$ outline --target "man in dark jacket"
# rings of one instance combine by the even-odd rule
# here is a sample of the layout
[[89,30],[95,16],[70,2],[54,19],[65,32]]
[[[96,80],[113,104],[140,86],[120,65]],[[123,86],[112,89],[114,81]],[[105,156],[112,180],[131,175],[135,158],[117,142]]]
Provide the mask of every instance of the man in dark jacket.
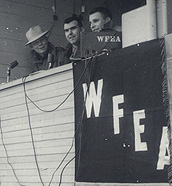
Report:
[[44,31],[44,33],[39,25],[36,26],[32,27],[28,30],[26,34],[26,37],[28,40],[29,41],[25,44],[30,46],[32,50],[31,49],[30,55],[30,59],[34,64],[34,71],[45,70],[59,66],[64,64],[64,49],[60,47],[54,47],[53,44],[48,41],[48,37],[45,35],[47,35],[49,31]]
[[64,28],[65,36],[68,42],[69,42],[66,48],[65,53],[69,60],[73,58],[79,58],[81,56],[80,53],[80,33],[82,30],[82,26],[83,26],[81,21],[77,16],[74,16],[70,17],[64,20]]

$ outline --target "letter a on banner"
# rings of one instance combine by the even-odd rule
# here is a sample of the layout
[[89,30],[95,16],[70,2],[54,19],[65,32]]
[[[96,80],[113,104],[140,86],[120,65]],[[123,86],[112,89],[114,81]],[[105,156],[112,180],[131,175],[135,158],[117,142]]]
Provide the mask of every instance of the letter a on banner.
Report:
[[169,147],[169,143],[167,135],[167,127],[163,127],[162,136],[159,150],[159,154],[157,166],[157,170],[161,170],[165,168],[164,167],[165,165],[169,165],[170,163],[170,158]]
[[102,90],[103,84],[103,79],[99,80],[98,79],[97,93],[96,95],[95,84],[96,83],[92,82],[90,84],[89,91],[86,83],[83,84],[84,98],[85,99],[86,99],[85,103],[86,109],[87,118],[90,118],[91,116],[92,107],[93,105],[95,117],[99,117],[99,115],[101,103]]

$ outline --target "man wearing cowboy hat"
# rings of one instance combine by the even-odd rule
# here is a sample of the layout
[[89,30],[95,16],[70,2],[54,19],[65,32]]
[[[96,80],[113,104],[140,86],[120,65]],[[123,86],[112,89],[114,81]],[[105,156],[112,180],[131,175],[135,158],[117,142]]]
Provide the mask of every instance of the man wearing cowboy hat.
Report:
[[28,42],[25,44],[30,46],[32,50],[31,51],[30,55],[31,59],[35,66],[35,70],[33,71],[45,70],[59,66],[64,64],[64,49],[61,47],[55,47],[48,41],[48,37],[45,35],[47,35],[49,31],[48,30],[43,32],[40,26],[38,25],[33,27],[32,27],[28,30],[26,34],[26,38],[28,39]]

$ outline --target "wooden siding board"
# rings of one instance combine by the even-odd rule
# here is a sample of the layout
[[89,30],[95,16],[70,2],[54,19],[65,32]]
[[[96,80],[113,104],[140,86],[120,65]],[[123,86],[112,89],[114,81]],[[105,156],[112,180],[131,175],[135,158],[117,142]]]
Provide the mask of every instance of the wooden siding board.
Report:
[[[64,141],[64,140],[58,140],[57,143],[52,145],[53,144],[49,142],[51,141],[50,140],[37,143],[35,143],[35,147],[38,151],[37,150],[38,154],[38,155],[45,154],[47,154],[47,152],[42,153],[42,150],[44,148],[48,150],[49,149],[53,150],[51,149],[55,148],[64,150],[59,153],[62,154],[66,152],[65,149],[69,149],[71,147],[72,143],[72,138],[65,138],[65,140],[66,141],[70,144],[66,145],[61,146],[63,145],[59,144],[62,142],[60,141]],[[16,155],[11,153],[14,153],[12,152],[19,151],[19,156],[23,156],[23,154],[21,152],[25,151],[24,152],[28,151],[34,147],[31,145],[31,141],[29,141],[29,142],[25,144],[21,143],[17,144],[5,144],[8,151],[8,152],[12,154],[11,157],[13,156],[17,156]],[[52,152],[48,154],[57,154],[58,152],[55,152],[58,150],[55,150]],[[7,154],[3,153],[1,155],[1,158],[6,157],[6,155]],[[74,152],[73,150],[70,152]],[[26,154],[29,155],[31,154]],[[49,143],[47,143],[48,141]],[[2,151],[3,152],[3,148]],[[41,153],[39,153],[40,151]]]
[[[50,154],[38,155],[37,158],[39,162],[47,162],[49,157],[51,160],[51,162],[56,162],[58,160],[62,160],[66,154],[67,153],[62,153],[58,154]],[[33,163],[34,161],[33,162],[34,158],[33,160],[34,157],[32,156],[26,155],[28,156],[11,156],[10,158],[10,162],[13,164],[18,164]],[[0,169],[5,169],[3,170],[10,169],[12,168],[8,167],[7,166],[7,157],[5,156],[1,157],[0,158],[0,163],[5,166],[4,167],[0,167]],[[71,159],[75,154],[74,152],[71,152],[66,158],[65,160],[67,161]],[[73,167],[69,167],[69,169],[73,169]],[[23,169],[25,169],[25,167],[20,168]]]
[[[64,96],[57,97],[57,100],[55,97],[48,99],[48,104],[45,99],[43,100],[35,101],[34,99],[34,102],[39,108],[47,110],[50,110],[57,107],[58,106],[66,99],[67,95],[62,95]],[[11,103],[3,103],[4,107],[4,110],[2,105],[0,111],[1,114],[6,113],[8,112],[9,114],[12,113],[16,113],[16,114],[21,111],[26,110],[26,103],[24,101],[20,102],[21,100],[19,99],[18,105],[17,102],[13,102],[17,105],[15,105]],[[66,101],[64,104],[65,105],[60,106],[57,110],[61,110],[63,107],[63,109],[67,107],[67,105],[71,105],[71,103],[73,100],[74,99],[70,96]],[[31,102],[29,102],[28,105],[30,110],[40,110]],[[16,110],[13,109],[15,108]],[[9,108],[10,106],[10,110]]]
[[[23,118],[16,118],[13,120],[9,120],[3,121],[3,131],[4,133],[13,132],[22,131],[27,130],[29,126],[28,126],[28,117],[24,118],[27,120],[23,121]],[[56,125],[64,125],[68,123],[72,123],[70,122],[73,121],[74,117],[73,115],[65,115],[68,117],[58,117],[61,118],[57,120],[57,119],[52,118],[52,122],[50,125],[49,121],[49,117],[48,119],[41,120],[41,124],[38,124],[38,121],[40,121],[40,118],[36,119],[38,118],[32,120],[33,129],[38,128],[42,128],[43,126],[47,126],[47,125],[51,126],[55,124]],[[26,122],[27,124],[27,126],[26,124],[23,128],[13,127],[12,126],[16,124],[18,125],[16,126],[19,126],[23,124],[24,123]],[[8,127],[11,126],[10,128]]]
[[[52,119],[50,118],[55,117],[58,119],[63,117],[70,116],[74,114],[73,107],[69,108],[64,108],[66,109],[57,110],[55,116],[54,115],[54,113],[50,112],[49,113],[41,112],[40,110],[36,109],[35,110],[39,112],[36,113],[32,112],[32,114],[30,118],[34,120],[35,118],[39,118],[38,120],[39,122],[45,119]],[[24,118],[28,118],[28,116],[25,110],[23,112],[19,112],[16,116],[16,114],[12,115],[14,114],[4,114],[2,117],[2,123],[5,120],[17,119]],[[24,121],[26,121],[25,119]]]
[[[55,133],[61,133],[59,132],[74,130],[74,128],[73,123],[68,123],[57,125],[58,124],[49,125],[48,121],[46,124],[46,125],[39,127],[32,128],[33,134],[35,135],[39,135]],[[28,126],[25,130],[13,131],[7,132],[3,132],[3,138],[6,139],[11,139],[9,138],[15,139],[17,137],[23,137],[28,135],[28,134],[30,135],[29,131],[29,127]]]
[[[3,125],[3,132],[7,132],[16,131],[24,130],[28,129],[28,117],[25,117],[24,120],[25,118],[24,122],[23,119],[24,118],[16,118],[12,120],[3,121],[2,119]],[[39,115],[32,118],[32,122],[33,128],[45,126],[46,124],[46,120],[49,125],[51,124],[48,122],[49,118],[45,118],[45,117],[40,120],[40,119]],[[73,115],[68,115],[68,113],[66,113],[66,116],[68,117],[59,117],[59,120],[57,120],[57,124],[61,124],[60,123],[64,124],[71,121],[71,120],[75,118],[74,117]],[[9,124],[10,126],[10,128],[6,127],[6,124]],[[27,127],[26,125],[24,126],[23,127],[21,126],[25,124],[23,123],[27,123]],[[41,124],[39,123],[38,125],[38,121],[40,122],[41,120]],[[53,118],[52,121],[54,121]],[[17,126],[14,126],[15,125]]]
[[[27,81],[28,81],[33,77],[38,77],[38,80],[40,76],[41,78],[42,73],[46,71],[40,71],[38,72],[37,72],[28,76],[26,79],[26,84],[25,82],[26,90],[26,91],[34,89],[38,87],[44,86],[55,83],[58,81],[59,82],[63,82],[64,84],[65,80],[68,80],[72,78],[72,74],[68,74],[68,71],[64,71],[64,74],[65,78],[60,72],[58,78],[57,80],[54,76],[56,75],[53,75],[52,79],[49,79],[48,77],[40,79],[41,80],[37,82],[37,84],[33,82],[33,83],[30,88],[30,84],[27,83]],[[57,67],[53,69],[47,70],[47,72],[53,72],[51,71],[58,69],[56,68],[61,68],[59,67]],[[20,84],[23,84],[23,80],[19,78]],[[10,94],[11,93],[16,91],[17,87],[16,88],[16,89],[10,91],[9,89]],[[65,65],[60,67],[62,68],[67,66],[68,68],[68,65]],[[5,97],[5,92],[3,95],[3,93],[1,90],[2,94],[1,92],[2,97],[4,94]],[[20,91],[19,92],[24,90],[20,88]],[[7,85],[10,85],[12,82],[10,82],[10,84],[8,83]],[[71,86],[73,86],[72,84]]]
[[[28,87],[27,82],[25,86],[26,88],[26,92],[30,90],[34,90],[34,91],[30,91],[30,94],[28,95],[33,95],[35,94],[35,90],[39,89],[39,91],[45,92],[49,92],[49,88],[51,90],[56,90],[58,88],[63,88],[71,86],[71,90],[73,90],[72,83],[73,85],[73,81],[71,77],[67,77],[69,78],[63,79],[63,81],[60,81],[60,78],[58,78],[58,81],[53,80],[53,82],[48,81],[47,85],[46,83],[45,85],[45,81],[43,86],[41,85],[34,86],[30,88]],[[9,96],[13,95],[15,99],[16,98],[20,98],[19,93],[23,93],[23,89],[19,88],[16,85],[16,87],[12,89],[14,90],[9,90],[8,92],[4,92],[4,94],[2,89],[1,93],[0,98],[5,98],[2,101],[6,98],[6,99],[10,99],[6,97]],[[23,82],[21,78],[21,83],[23,86]],[[48,88],[47,90],[47,86],[49,86]],[[65,85],[64,83],[65,81]]]
[[[2,108],[0,111],[1,114],[5,113],[5,112],[10,114],[6,117],[10,118],[14,115],[14,119],[15,117],[16,116],[21,115],[22,108],[24,110],[26,110],[26,104],[24,99],[24,97],[22,101],[20,98],[17,105],[17,101],[12,100],[12,101],[7,103],[3,103],[4,107],[4,111],[3,109],[3,105],[1,108]],[[44,99],[39,101],[32,100],[39,108],[45,110],[49,111],[55,108],[61,104],[66,98],[69,95],[65,95],[63,96],[57,97],[57,99],[54,98],[56,97]],[[58,111],[63,110],[70,107],[67,107],[73,102],[72,97],[68,100],[68,98],[65,103],[60,106],[57,110]],[[40,111],[33,103],[29,101],[28,106],[31,112],[35,112],[33,113],[36,114],[40,112]],[[14,111],[14,107],[20,109]],[[10,113],[14,113],[12,114],[11,115]],[[5,120],[4,117],[3,119]],[[6,115],[8,115],[7,113]],[[49,102],[46,102],[47,101]],[[5,117],[5,114],[4,115]]]
[[[59,139],[71,138],[74,136],[72,135],[71,134],[71,130],[69,131],[61,132],[53,134],[54,133],[49,134],[45,134],[37,135],[33,134],[34,136],[34,138],[35,142],[39,141],[43,141],[41,142],[45,141]],[[5,140],[5,144],[7,145],[14,144],[14,140],[15,142],[15,144],[28,142],[32,142],[31,141],[30,135],[26,136],[24,136],[16,138],[7,138],[3,140]]]
[[[27,90],[26,89],[26,93],[29,97],[33,95],[41,97],[42,96],[44,96],[48,94],[52,94],[52,97],[54,93],[55,96],[58,96],[59,91],[63,91],[60,89],[65,89],[63,88],[69,89],[69,93],[70,92],[74,89],[68,84],[71,83],[73,82],[69,79],[69,81],[65,80],[68,82],[66,82],[67,84],[65,85],[64,86],[65,81],[62,82],[57,84],[57,83],[46,86],[46,85],[42,87],[36,87],[32,89],[28,90],[28,88],[29,87],[25,86]],[[21,98],[21,95],[24,95],[24,89],[22,84],[22,90],[21,88],[19,93],[19,91],[8,93],[5,97],[5,93],[4,92],[4,96],[2,95],[1,97],[4,97],[3,101],[4,103],[5,99],[9,99],[8,96],[11,97],[9,96],[13,95],[13,99],[17,99]],[[43,95],[39,94],[41,95],[34,95],[37,94],[37,91],[41,93],[45,93]],[[65,93],[65,94],[69,94],[64,92],[62,95]],[[60,95],[61,97],[61,94]]]

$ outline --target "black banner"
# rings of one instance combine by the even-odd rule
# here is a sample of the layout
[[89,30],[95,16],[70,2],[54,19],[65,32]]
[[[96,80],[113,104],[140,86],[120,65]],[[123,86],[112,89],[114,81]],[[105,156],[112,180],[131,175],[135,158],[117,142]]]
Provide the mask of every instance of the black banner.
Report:
[[94,58],[74,63],[74,81],[75,85],[80,81],[75,91],[75,110],[76,132],[76,181],[81,182],[105,182],[128,183],[150,183],[167,182],[167,170],[169,162],[169,156],[166,121],[162,101],[162,84],[163,76],[161,70],[161,50],[158,39],[150,42],[143,43],[139,45],[122,49],[108,55],[104,55]]

